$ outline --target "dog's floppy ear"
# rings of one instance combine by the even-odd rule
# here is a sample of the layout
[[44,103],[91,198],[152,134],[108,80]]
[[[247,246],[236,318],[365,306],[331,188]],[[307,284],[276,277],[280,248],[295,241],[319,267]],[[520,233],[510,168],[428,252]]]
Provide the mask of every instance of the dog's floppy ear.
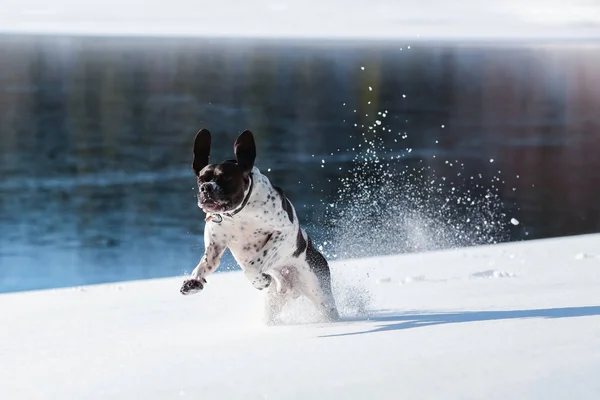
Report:
[[195,138],[193,149],[194,156],[192,166],[194,173],[198,176],[201,170],[209,163],[209,159],[211,143],[211,133],[206,129],[201,129],[197,134]]
[[237,139],[234,145],[234,151],[237,163],[243,170],[247,174],[252,170],[256,156],[256,148],[254,139],[253,134],[248,130],[244,130]]

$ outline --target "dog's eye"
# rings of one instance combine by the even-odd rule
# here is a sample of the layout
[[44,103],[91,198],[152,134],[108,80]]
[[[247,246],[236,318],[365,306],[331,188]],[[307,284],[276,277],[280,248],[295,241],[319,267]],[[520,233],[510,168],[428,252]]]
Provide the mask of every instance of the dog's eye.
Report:
[[210,174],[206,174],[198,177],[198,181],[199,183],[203,183],[211,181],[212,177],[212,175]]

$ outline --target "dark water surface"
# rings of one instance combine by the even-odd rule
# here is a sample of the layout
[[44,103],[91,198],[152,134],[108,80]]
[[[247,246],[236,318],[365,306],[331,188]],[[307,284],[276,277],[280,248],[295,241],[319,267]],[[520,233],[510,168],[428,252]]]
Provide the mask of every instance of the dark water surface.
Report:
[[[31,36],[0,36],[0,292],[168,276],[191,271],[201,255],[203,215],[195,204],[195,181],[190,169],[192,139],[201,126],[213,131],[213,159],[229,159],[236,134],[250,128],[258,139],[258,167],[287,192],[316,242],[327,242],[334,253],[336,219],[327,217],[327,207],[344,210],[352,196],[338,197],[341,182],[357,164],[354,157],[372,141],[382,141],[378,156],[390,160],[391,181],[402,187],[399,170],[446,182],[473,176],[481,182],[473,196],[481,197],[492,188],[499,199],[498,229],[479,240],[437,243],[430,247],[559,236],[600,231],[600,44],[588,43],[480,44],[376,43],[235,41],[188,39],[46,38]],[[400,236],[387,252],[424,250],[428,247],[405,246]],[[386,249],[361,245],[355,255],[379,254]],[[449,185],[440,186],[439,196],[455,201]],[[378,232],[376,223],[371,233],[395,241],[395,235]],[[230,257],[224,258],[223,270],[235,267]],[[511,217],[521,222],[517,226],[510,224]]]

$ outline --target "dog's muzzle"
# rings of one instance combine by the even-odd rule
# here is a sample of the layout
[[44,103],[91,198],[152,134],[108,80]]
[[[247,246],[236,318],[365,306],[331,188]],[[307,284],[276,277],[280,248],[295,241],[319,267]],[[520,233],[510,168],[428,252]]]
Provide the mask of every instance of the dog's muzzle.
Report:
[[221,199],[221,189],[216,183],[212,182],[204,183],[199,187],[199,192],[197,195],[198,203],[199,207],[208,212],[220,212],[224,210],[227,203],[228,202]]
[[216,193],[220,192],[220,187],[214,182],[208,182],[200,185],[200,193],[207,195],[215,194]]

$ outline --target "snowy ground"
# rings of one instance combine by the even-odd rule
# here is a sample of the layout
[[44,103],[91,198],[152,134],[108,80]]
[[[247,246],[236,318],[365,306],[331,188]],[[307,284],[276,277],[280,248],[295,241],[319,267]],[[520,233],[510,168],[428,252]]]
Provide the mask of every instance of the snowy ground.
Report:
[[312,399],[597,399],[600,392],[600,235],[584,236],[429,253],[337,262],[332,266],[344,320],[335,324],[305,323],[311,311],[305,303],[298,302],[287,310],[290,320],[304,323],[268,328],[261,322],[261,292],[253,290],[240,273],[216,274],[204,292],[187,298],[178,293],[181,277],[176,278],[58,290],[0,295],[0,399]]
[[92,1],[66,0],[0,0],[0,32],[120,35],[185,35],[241,37],[364,38],[426,38],[445,39],[468,38],[538,38],[543,37],[600,38],[600,9],[597,0],[498,0],[494,1],[464,0],[445,1],[441,0],[306,0],[302,1],[280,0],[243,1],[239,0],[172,0],[167,2],[156,0],[114,0]]

